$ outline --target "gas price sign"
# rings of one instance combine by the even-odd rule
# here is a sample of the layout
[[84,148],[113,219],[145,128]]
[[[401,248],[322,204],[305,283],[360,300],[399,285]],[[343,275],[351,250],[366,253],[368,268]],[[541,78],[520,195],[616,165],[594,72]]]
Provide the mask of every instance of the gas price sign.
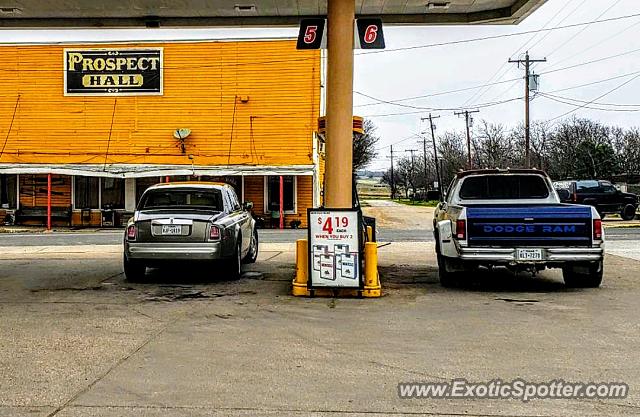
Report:
[[362,264],[360,249],[361,230],[360,226],[361,222],[359,211],[346,209],[310,209],[308,213],[309,219],[309,282],[311,287],[361,288]]

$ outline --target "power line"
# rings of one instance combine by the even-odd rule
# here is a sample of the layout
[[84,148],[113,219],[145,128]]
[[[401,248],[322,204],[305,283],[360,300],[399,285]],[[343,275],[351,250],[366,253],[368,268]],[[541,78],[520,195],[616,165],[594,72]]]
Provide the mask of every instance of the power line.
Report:
[[612,55],[577,64],[556,69],[549,70],[539,73],[539,75],[544,75],[557,72],[575,68],[600,62],[639,52],[640,48]]
[[[552,55],[560,49],[568,44],[587,29],[588,29],[591,24],[588,24],[584,26],[577,32],[567,40],[568,41],[563,42],[549,53],[548,52],[547,57]],[[595,21],[596,21],[606,14],[610,10],[618,4],[622,0],[618,0],[601,13],[601,14],[596,17]]]
[[415,133],[411,134],[411,135],[397,141],[389,145],[382,146],[374,149],[378,150],[381,150],[404,142],[408,140],[412,139],[420,136]]
[[[503,62],[497,71],[489,78],[488,83],[492,82],[494,78],[498,80],[502,78],[507,73],[504,70],[509,68],[508,62]],[[570,0],[564,4],[564,6],[559,9],[545,24],[541,29],[545,29],[566,7],[575,0]],[[478,91],[467,100],[463,105],[464,107],[470,102],[475,99],[476,102],[478,100],[490,90],[486,89],[483,91]],[[510,56],[515,56],[520,52],[535,38],[540,34],[536,33],[514,52]],[[570,13],[562,20],[558,24],[558,25],[568,18],[572,13]],[[499,96],[494,98],[494,100],[497,99],[506,93],[507,89]],[[552,32],[547,32],[541,40],[547,36]],[[583,0],[583,2],[587,0]],[[540,41],[536,42],[539,43]]]
[[[586,101],[579,100],[570,98],[560,97],[542,93],[539,93],[540,96],[552,101],[572,106],[577,106],[584,105],[583,109],[584,108],[592,110],[610,112],[624,112],[629,113],[640,112],[640,106],[635,108],[631,108],[631,105],[627,105],[630,107],[624,107],[625,105],[616,105],[600,103],[590,103]],[[610,107],[600,107],[602,106],[612,106]]]
[[584,104],[578,106],[574,105],[576,108],[551,119],[546,122],[553,122],[575,112],[597,101],[614,92],[633,81],[639,77],[640,77],[639,73],[632,78],[617,86],[601,95],[590,101]]
[[108,140],[106,150],[104,157],[104,162],[103,171],[106,171],[107,161],[108,156],[109,152],[110,143],[112,135],[117,103],[117,96],[114,100],[111,122],[109,130]]
[[[361,116],[366,118],[383,117],[399,116],[404,115],[419,114],[424,113],[424,110],[436,112],[453,111],[457,111],[461,109],[461,107],[452,107],[448,108],[426,108],[420,112],[419,110],[408,112],[404,112],[381,114],[374,114]],[[523,99],[523,97],[521,96],[496,102],[488,103],[483,103],[474,107],[478,108],[484,108],[491,107]]]
[[16,103],[15,103],[13,112],[9,128],[6,135],[2,148],[0,151],[0,159],[4,153],[6,145],[7,145],[8,139],[11,133],[16,114],[20,99],[20,95],[18,95],[16,99]]
[[[540,92],[540,95],[548,96],[553,98],[576,102],[581,103],[589,103],[588,101],[582,100],[575,98],[560,96],[548,93]],[[640,107],[640,104],[632,104],[612,103],[608,103],[594,102],[593,104],[601,106],[618,107]]]
[[[520,36],[531,34],[547,32],[574,28],[597,24],[630,19],[640,17],[640,13],[625,15],[600,20],[596,20],[555,27],[504,34],[487,36],[435,43],[419,45],[390,49],[374,50],[355,54],[358,56],[363,56],[381,53],[386,53],[453,45]],[[248,66],[262,64],[312,61],[326,59],[325,57],[314,56],[312,57],[306,57],[247,62],[231,62],[219,63],[208,65],[189,65],[163,66],[164,69],[170,68],[175,69],[187,68],[191,69],[198,68],[216,68],[222,65],[227,66]],[[58,71],[60,68],[44,68],[21,69],[22,72]],[[197,40],[201,42],[212,41],[221,41],[217,38],[202,38]],[[107,43],[112,44],[125,43],[122,41],[110,41],[104,42],[92,41],[91,43]],[[45,44],[61,45],[66,43],[77,44],[77,41],[65,42],[47,43]],[[146,39],[133,42],[125,42],[129,44],[150,43]],[[164,40],[166,41],[154,41],[154,43],[167,43],[184,42],[180,41]],[[12,43],[11,46],[20,45],[30,45],[35,43],[33,41],[25,44],[16,43]],[[15,69],[0,68],[0,71],[6,71],[15,72]],[[5,47],[7,44],[0,44],[0,47]]]
[[556,62],[556,64],[552,64],[550,68],[551,69],[555,67],[564,62],[566,62],[577,56],[582,54],[601,45],[618,36],[632,28],[640,24],[640,20],[627,27],[598,42],[587,47],[567,57],[563,58]]
[[[520,78],[516,78],[518,79],[513,79],[475,86],[452,90],[434,93],[391,100],[384,100],[368,96],[372,99],[378,101],[378,103],[370,103],[358,105],[354,106],[354,108],[367,107],[384,104],[393,104],[404,101],[408,101],[432,97],[457,93],[466,91],[473,90],[487,86],[503,84],[508,82],[520,80]],[[354,91],[354,93],[365,96],[364,94],[358,91]]]
[[[562,19],[556,25],[560,25],[564,22],[570,17],[580,8],[585,4],[587,0],[584,0],[580,3],[572,10]],[[539,44],[551,34],[551,32],[547,32],[546,34],[533,45],[528,49],[532,49],[534,47],[538,44]],[[570,1],[566,3],[566,7],[567,6],[572,2]]]
[[546,93],[546,94],[566,91],[576,89],[590,86],[606,82],[622,78],[625,78],[631,75],[639,74],[640,71],[636,71],[629,73],[612,77],[591,82],[570,87],[563,88],[550,91]]
[[355,54],[359,56],[364,55],[369,55],[419,49],[432,48],[432,47],[445,46],[482,41],[520,36],[529,34],[574,28],[588,25],[604,23],[640,17],[640,13],[635,13],[637,14],[626,15],[605,19],[578,23],[551,28],[526,31],[506,34],[485,36],[481,37],[464,39],[456,41],[451,41],[404,47],[392,49],[374,50]]
[[[472,90],[488,86],[504,84],[509,82],[513,83],[523,79],[521,77],[475,86],[459,89],[427,94],[418,96],[413,96],[390,100],[386,100],[368,95],[359,91],[354,91],[354,93],[364,96],[373,100],[378,101],[378,103],[370,103],[354,106],[354,108],[367,107],[383,104],[395,104],[400,102],[445,95]],[[546,75],[597,63],[640,52],[640,48],[623,52],[564,67],[541,72],[537,75]],[[438,109],[416,106],[410,106],[420,110],[437,111]],[[587,84],[585,86],[614,79],[624,77],[622,76],[617,76],[605,80]],[[503,103],[497,100],[496,103]],[[574,89],[579,87],[570,87]],[[465,107],[461,106],[457,108]],[[478,107],[479,105],[474,106]]]

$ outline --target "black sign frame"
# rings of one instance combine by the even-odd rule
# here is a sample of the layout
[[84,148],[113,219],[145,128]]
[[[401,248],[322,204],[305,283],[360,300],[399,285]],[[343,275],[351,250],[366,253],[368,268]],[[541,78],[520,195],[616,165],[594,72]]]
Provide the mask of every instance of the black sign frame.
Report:
[[[63,52],[63,58],[64,96],[119,96],[164,95],[163,58],[163,47],[133,47],[131,48],[65,48]],[[85,66],[84,58],[90,59],[90,65]],[[98,83],[98,86],[87,86],[88,83]],[[72,62],[71,58],[77,61]]]
[[322,48],[325,35],[326,19],[322,18],[309,18],[300,20],[300,26],[297,41],[296,49],[301,50],[309,50],[320,49]]
[[385,44],[382,19],[378,18],[356,18],[357,33],[360,49],[385,49]]

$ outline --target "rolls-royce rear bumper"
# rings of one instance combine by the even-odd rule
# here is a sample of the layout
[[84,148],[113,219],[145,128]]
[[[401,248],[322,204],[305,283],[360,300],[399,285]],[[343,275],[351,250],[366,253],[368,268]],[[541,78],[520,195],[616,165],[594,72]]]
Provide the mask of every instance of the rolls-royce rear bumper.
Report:
[[222,258],[221,242],[191,243],[157,243],[125,242],[125,253],[128,259],[161,261],[216,260]]

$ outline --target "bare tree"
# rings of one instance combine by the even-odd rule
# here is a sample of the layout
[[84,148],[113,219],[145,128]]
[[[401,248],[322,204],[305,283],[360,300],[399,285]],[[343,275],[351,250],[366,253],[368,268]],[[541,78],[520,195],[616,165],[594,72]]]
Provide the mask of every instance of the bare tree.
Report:
[[366,167],[377,155],[376,145],[380,139],[376,132],[377,132],[377,128],[371,120],[365,118],[363,125],[364,134],[354,134],[353,145],[353,171]]
[[443,183],[441,187],[445,187],[453,178],[458,171],[463,169],[466,165],[466,138],[463,133],[457,132],[445,132],[443,135],[439,136],[438,145],[438,150],[442,166],[441,174]]

